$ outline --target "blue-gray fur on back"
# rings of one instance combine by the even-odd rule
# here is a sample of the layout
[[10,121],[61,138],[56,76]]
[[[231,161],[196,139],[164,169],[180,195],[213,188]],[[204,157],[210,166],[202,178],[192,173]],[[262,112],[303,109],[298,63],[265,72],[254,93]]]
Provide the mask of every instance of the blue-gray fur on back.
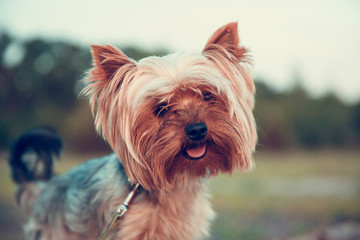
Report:
[[[89,230],[85,226],[92,226],[100,224],[99,219],[105,221],[104,216],[97,216],[102,213],[97,211],[103,205],[107,205],[113,199],[118,199],[123,194],[127,179],[123,168],[115,154],[90,160],[81,165],[74,168],[65,174],[57,176],[50,180],[45,187],[34,207],[35,218],[44,223],[56,223],[53,221],[63,220],[65,225],[72,231],[79,232],[85,232]],[[55,216],[60,212],[62,216]],[[63,215],[65,219],[60,219]],[[87,222],[90,224],[83,224]],[[56,209],[59,211],[54,211]]]

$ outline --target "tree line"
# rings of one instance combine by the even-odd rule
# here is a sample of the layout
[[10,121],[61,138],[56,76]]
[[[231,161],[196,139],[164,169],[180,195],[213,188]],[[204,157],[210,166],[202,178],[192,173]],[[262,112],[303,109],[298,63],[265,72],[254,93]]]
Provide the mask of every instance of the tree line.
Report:
[[[0,149],[6,150],[13,139],[23,131],[32,127],[40,125],[50,125],[57,129],[64,138],[66,146],[70,151],[103,151],[108,150],[107,146],[99,136],[95,133],[92,116],[86,99],[79,97],[79,93],[83,86],[80,80],[84,77],[85,71],[91,67],[90,48],[63,41],[51,41],[43,39],[34,39],[22,41],[12,37],[5,33],[0,33]],[[349,105],[345,104],[334,94],[330,93],[320,98],[312,99],[300,84],[285,92],[278,92],[267,85],[260,79],[256,79],[256,107],[254,113],[258,125],[259,141],[258,149],[318,148],[328,147],[354,148],[360,146],[360,103]],[[168,51],[160,50],[151,52],[135,47],[121,47],[122,51],[133,59],[137,60],[150,55],[165,55]]]

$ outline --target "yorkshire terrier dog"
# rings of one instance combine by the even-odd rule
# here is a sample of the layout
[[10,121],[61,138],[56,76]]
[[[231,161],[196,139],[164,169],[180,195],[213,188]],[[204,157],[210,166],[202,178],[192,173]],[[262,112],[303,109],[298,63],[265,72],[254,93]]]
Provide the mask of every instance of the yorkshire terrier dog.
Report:
[[[155,239],[178,240],[203,239],[209,236],[210,224],[215,215],[210,205],[207,184],[208,180],[219,173],[230,173],[252,169],[253,163],[252,155],[257,141],[256,127],[252,111],[254,107],[254,84],[248,69],[251,62],[247,49],[239,45],[237,23],[229,23],[216,31],[207,42],[201,54],[176,53],[161,57],[148,57],[137,62],[132,60],[112,46],[92,46],[93,66],[85,79],[86,86],[83,92],[89,99],[97,130],[112,147],[114,154],[96,159],[90,160],[62,175],[49,176],[52,153],[59,154],[61,141],[56,133],[48,129],[24,134],[40,141],[25,141],[20,137],[14,145],[10,158],[14,179],[19,185],[16,195],[19,206],[30,219],[24,227],[27,240],[64,239],[68,240],[97,239],[109,228],[101,239]],[[129,194],[132,198],[127,211],[116,224],[110,225],[113,215],[124,201],[128,204]],[[34,151],[37,160],[27,162],[25,149]],[[136,192],[130,190],[135,186],[140,186]],[[35,151],[33,145],[37,142]]]

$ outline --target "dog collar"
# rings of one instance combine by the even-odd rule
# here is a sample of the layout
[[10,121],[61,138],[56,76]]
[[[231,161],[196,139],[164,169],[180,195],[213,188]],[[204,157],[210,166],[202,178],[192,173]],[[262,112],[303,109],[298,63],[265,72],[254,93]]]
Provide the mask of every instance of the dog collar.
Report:
[[126,212],[129,205],[133,199],[136,195],[140,186],[139,182],[138,184],[137,182],[133,187],[133,188],[129,193],[123,202],[119,207],[115,213],[113,215],[111,220],[102,234],[98,240],[105,240],[121,219],[124,215]]

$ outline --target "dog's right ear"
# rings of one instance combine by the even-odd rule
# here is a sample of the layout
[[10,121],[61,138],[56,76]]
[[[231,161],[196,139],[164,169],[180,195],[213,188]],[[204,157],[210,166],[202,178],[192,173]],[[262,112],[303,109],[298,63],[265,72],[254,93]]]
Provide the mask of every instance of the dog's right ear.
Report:
[[103,46],[99,45],[91,45],[92,49],[93,63],[93,68],[91,74],[95,81],[98,80],[110,80],[114,77],[116,72],[122,69],[123,70],[128,71],[134,68],[137,65],[133,61],[128,58],[125,54],[114,47],[110,45]]
[[88,73],[84,80],[85,84],[85,88],[82,90],[82,94],[86,95],[89,99],[90,104],[93,115],[95,115],[95,125],[98,132],[102,132],[104,137],[110,142],[112,142],[107,132],[108,126],[107,126],[110,115],[112,103],[119,96],[119,92],[124,81],[130,81],[136,71],[136,63],[128,58],[125,54],[118,50],[114,47],[109,45],[105,46],[96,45],[92,45],[93,67]]

